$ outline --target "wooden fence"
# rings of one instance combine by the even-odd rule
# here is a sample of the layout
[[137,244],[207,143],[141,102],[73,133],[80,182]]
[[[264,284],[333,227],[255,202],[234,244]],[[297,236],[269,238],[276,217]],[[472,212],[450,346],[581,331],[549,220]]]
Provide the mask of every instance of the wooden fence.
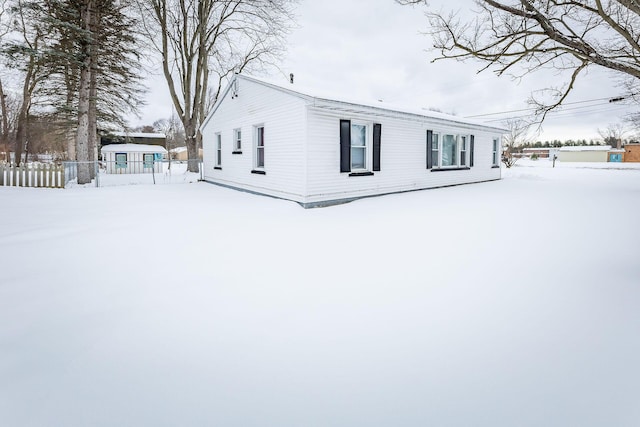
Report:
[[0,186],[40,187],[55,188],[64,188],[65,184],[65,179],[64,166],[51,164],[33,163],[26,164],[22,163],[18,165],[4,162],[0,162]]

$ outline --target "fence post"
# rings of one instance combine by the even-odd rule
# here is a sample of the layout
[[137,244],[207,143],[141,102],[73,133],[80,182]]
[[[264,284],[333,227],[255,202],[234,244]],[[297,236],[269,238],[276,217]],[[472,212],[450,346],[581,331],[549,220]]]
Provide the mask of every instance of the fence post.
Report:
[[6,167],[6,163],[2,162],[0,162],[0,186],[4,186],[4,176]]
[[21,162],[19,166],[19,185],[20,187],[24,187],[25,176],[26,176],[25,170],[25,166],[24,162]]

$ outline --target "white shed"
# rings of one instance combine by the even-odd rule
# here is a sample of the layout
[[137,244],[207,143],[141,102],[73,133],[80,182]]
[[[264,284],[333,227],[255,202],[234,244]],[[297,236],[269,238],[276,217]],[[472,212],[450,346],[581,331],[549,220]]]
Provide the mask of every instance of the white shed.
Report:
[[110,144],[101,148],[103,163],[105,161],[106,173],[113,174],[121,174],[158,173],[162,173],[162,160],[167,151],[164,147],[156,145],[130,144]]
[[345,101],[303,90],[293,84],[281,85],[242,75],[236,75],[221,96],[202,126],[204,154],[204,179],[209,182],[238,189],[296,201],[306,208],[339,203],[367,196],[487,181],[500,179],[501,137],[505,130],[454,116],[418,109],[410,109],[388,105],[382,102],[366,103]]

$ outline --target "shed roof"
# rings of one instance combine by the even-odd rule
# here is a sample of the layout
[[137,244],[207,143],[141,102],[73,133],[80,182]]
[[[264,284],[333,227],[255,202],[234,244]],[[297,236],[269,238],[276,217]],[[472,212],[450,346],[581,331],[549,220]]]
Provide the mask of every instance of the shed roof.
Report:
[[507,129],[489,125],[479,121],[434,111],[419,107],[404,106],[380,101],[360,99],[352,99],[342,94],[331,93],[325,89],[320,89],[295,83],[294,84],[253,77],[242,74],[236,74],[221,96],[209,115],[203,123],[203,127],[207,124],[210,119],[233,86],[235,82],[245,80],[260,84],[304,99],[308,101],[327,102],[345,104],[354,107],[363,107],[421,117],[468,125],[502,133],[506,133]]
[[101,152],[129,152],[152,153],[162,153],[164,154],[168,152],[164,147],[157,145],[133,144],[111,144],[102,147]]
[[166,135],[163,133],[156,133],[136,132],[116,131],[112,131],[108,133],[110,135],[128,138],[140,138],[161,139],[165,139]]

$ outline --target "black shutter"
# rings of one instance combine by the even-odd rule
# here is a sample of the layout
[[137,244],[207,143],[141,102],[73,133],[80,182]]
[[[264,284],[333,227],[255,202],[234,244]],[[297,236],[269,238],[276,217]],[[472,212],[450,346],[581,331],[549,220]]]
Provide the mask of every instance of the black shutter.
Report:
[[373,171],[381,171],[380,165],[381,143],[381,124],[375,123],[373,127]]
[[473,167],[474,165],[474,135],[470,135],[470,167]]
[[340,172],[351,172],[351,160],[350,156],[351,146],[351,122],[348,120],[340,120]]
[[426,167],[427,169],[431,169],[433,165],[432,152],[433,131],[431,130],[427,130],[426,152]]

